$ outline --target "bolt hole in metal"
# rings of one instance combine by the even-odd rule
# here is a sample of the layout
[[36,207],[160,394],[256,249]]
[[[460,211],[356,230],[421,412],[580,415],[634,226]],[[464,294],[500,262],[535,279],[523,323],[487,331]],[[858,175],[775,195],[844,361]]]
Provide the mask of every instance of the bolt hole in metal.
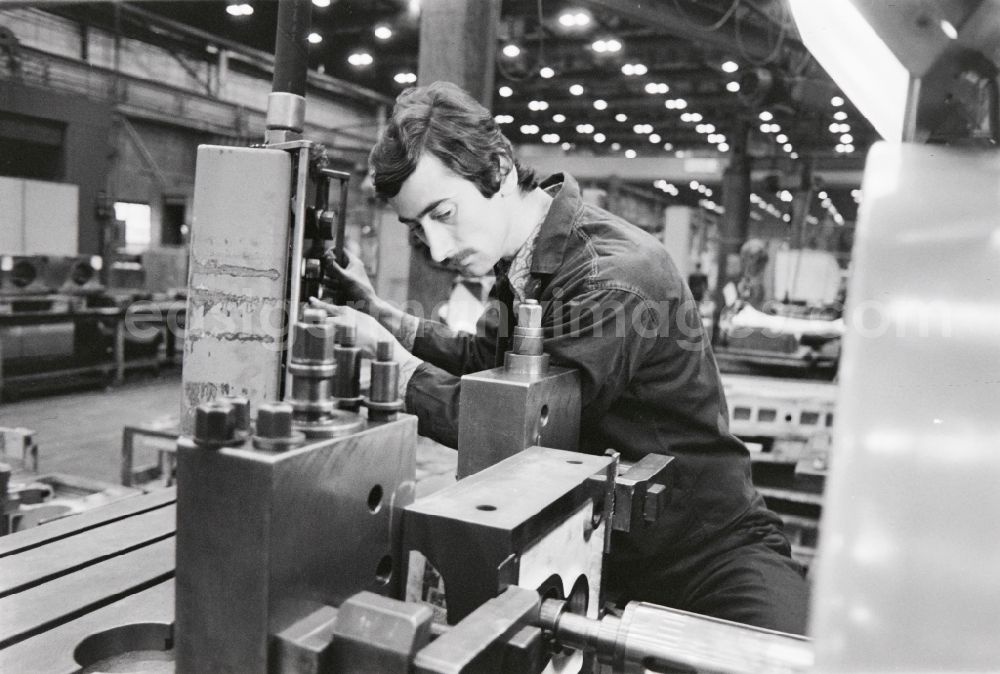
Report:
[[388,584],[392,578],[393,559],[391,555],[384,555],[380,560],[376,569],[375,579],[377,583],[384,586]]
[[477,510],[489,512],[496,511],[497,507],[492,505],[486,504],[476,505]]
[[380,485],[376,484],[370,491],[368,496],[367,503],[370,512],[374,514],[380,511],[383,495],[383,490]]
[[549,406],[546,404],[544,404],[541,409],[539,419],[540,425],[543,429],[546,426],[549,420]]
[[170,625],[162,623],[138,623],[118,627],[88,636],[74,649],[73,656],[83,674],[135,672],[154,673],[175,672],[172,629]]
[[583,462],[579,460],[567,460],[566,463],[571,464],[577,465],[581,465]]

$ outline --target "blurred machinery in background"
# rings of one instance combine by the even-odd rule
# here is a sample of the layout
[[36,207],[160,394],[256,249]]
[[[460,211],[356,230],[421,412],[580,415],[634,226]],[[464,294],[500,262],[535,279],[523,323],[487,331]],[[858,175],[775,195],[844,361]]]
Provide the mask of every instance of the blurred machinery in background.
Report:
[[718,346],[720,353],[753,363],[835,368],[839,362],[841,339],[845,331],[843,275],[834,254],[825,251],[805,249],[777,250],[772,261],[762,241],[751,239],[745,243],[741,252],[741,278],[720,316]]

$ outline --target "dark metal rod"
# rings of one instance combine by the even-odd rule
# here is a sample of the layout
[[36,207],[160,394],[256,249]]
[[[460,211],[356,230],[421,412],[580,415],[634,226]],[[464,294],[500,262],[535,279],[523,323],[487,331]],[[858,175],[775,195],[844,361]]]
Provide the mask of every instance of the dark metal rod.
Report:
[[305,97],[308,69],[308,37],[310,29],[311,11],[311,0],[279,0],[274,72],[272,84],[272,92],[285,92]]

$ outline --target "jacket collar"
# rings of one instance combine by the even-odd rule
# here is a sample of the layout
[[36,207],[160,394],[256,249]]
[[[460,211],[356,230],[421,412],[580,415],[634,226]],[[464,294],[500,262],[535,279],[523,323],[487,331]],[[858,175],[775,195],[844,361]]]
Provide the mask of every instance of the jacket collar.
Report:
[[531,268],[532,274],[553,274],[562,263],[571,228],[583,204],[578,183],[570,174],[554,174],[540,183],[540,187],[550,192],[557,189],[547,214],[541,226],[533,253]]

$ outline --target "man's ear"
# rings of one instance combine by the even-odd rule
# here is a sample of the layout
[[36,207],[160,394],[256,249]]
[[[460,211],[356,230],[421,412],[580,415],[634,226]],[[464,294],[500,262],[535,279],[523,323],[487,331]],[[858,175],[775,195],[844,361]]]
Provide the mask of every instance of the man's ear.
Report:
[[505,197],[514,194],[518,187],[518,173],[515,165],[511,164],[506,174],[502,180],[499,191],[502,197]]

